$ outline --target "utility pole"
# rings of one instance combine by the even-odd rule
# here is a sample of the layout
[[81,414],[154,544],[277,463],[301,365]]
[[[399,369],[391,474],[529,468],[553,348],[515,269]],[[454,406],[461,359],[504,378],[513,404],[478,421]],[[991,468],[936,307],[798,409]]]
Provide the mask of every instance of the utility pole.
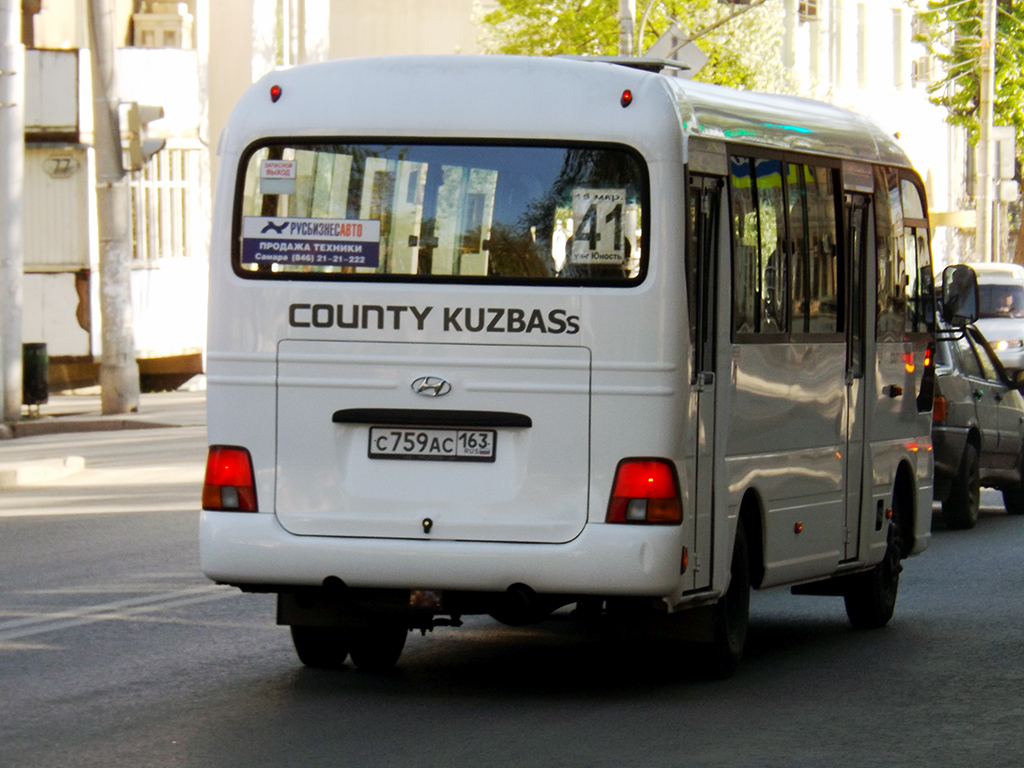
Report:
[[619,55],[627,57],[632,56],[634,51],[634,34],[636,11],[636,0],[619,0]]
[[140,385],[138,367],[134,352],[131,295],[131,258],[128,234],[128,186],[123,166],[118,113],[118,93],[114,60],[114,13],[112,0],[88,0],[90,45],[91,51],[95,149],[97,182],[97,202],[100,246],[100,304],[102,328],[102,353],[99,374],[101,389],[101,409],[103,414],[120,414],[138,410]]
[[23,217],[22,198],[24,167],[24,50],[21,40],[21,0],[0,0],[0,377],[0,398],[3,422],[15,422],[20,419],[22,407],[22,288],[24,255],[23,250]]
[[993,261],[993,185],[992,181],[995,163],[995,145],[992,140],[996,30],[995,0],[983,0],[979,72],[980,76],[979,109],[980,134],[977,149],[976,176],[976,251],[980,262],[989,262]]

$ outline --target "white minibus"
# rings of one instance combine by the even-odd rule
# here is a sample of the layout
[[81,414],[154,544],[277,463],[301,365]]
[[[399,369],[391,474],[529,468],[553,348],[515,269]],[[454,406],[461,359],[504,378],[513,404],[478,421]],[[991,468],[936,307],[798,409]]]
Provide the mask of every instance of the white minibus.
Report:
[[732,674],[744,649],[751,589],[789,586],[794,592],[842,596],[853,626],[880,627],[892,617],[902,560],[927,545],[932,513],[931,393],[934,302],[926,200],[921,180],[891,136],[857,114],[813,101],[730,90],[673,77],[657,62],[487,56],[424,56],[335,61],[271,73],[242,96],[221,139],[210,263],[208,457],[201,524],[201,567],[215,582],[277,595],[277,622],[290,626],[298,658],[308,666],[386,668],[398,662],[408,631],[460,625],[462,617],[485,613],[511,625],[536,622],[563,608],[610,625],[669,627],[720,676]]

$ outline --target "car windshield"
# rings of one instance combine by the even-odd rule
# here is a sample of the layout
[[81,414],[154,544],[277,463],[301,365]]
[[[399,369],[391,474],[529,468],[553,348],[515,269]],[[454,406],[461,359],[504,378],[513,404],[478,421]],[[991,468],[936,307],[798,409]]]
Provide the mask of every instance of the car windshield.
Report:
[[406,280],[472,282],[537,282],[588,284],[630,284],[644,278],[642,230],[647,189],[646,171],[638,155],[626,148],[598,146],[507,146],[480,144],[340,143],[274,144],[255,147],[243,162],[243,178],[236,210],[235,266],[241,275],[259,278],[341,280]]
[[997,318],[1001,317],[1024,318],[1024,286],[1016,284],[981,284],[979,288],[980,305],[979,310],[979,318]]

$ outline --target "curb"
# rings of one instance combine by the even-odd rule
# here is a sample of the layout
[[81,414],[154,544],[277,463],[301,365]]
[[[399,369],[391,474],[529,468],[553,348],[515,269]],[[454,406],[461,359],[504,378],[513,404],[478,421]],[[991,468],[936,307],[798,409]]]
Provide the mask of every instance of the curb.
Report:
[[85,459],[81,456],[69,456],[62,459],[45,459],[15,464],[0,464],[0,488],[7,488],[44,483],[66,477],[84,470],[85,466]]
[[[85,419],[51,417],[35,421],[21,421],[5,425],[10,434],[6,437],[17,438],[41,435],[135,429],[168,428],[176,425],[166,423],[127,418]],[[0,440],[5,439],[5,435],[0,433]]]

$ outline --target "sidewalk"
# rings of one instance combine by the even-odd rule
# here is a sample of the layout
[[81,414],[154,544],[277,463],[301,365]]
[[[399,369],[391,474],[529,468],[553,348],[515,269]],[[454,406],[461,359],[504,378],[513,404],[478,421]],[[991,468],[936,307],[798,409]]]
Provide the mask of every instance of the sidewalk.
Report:
[[189,381],[190,389],[167,392],[141,394],[138,413],[103,415],[99,389],[69,394],[51,394],[47,403],[31,409],[24,407],[21,421],[6,426],[10,434],[0,434],[0,438],[6,437],[17,438],[50,434],[142,428],[153,428],[183,426],[206,426],[206,390]]
[[149,428],[200,427],[206,426],[206,393],[201,379],[198,387],[171,392],[141,394],[138,413],[103,415],[100,390],[50,395],[48,402],[30,410],[26,407],[21,421],[7,425],[0,424],[0,489],[24,486],[39,486],[84,471],[86,463],[82,456],[66,455],[47,457],[27,456],[19,449],[20,439],[38,436]]

